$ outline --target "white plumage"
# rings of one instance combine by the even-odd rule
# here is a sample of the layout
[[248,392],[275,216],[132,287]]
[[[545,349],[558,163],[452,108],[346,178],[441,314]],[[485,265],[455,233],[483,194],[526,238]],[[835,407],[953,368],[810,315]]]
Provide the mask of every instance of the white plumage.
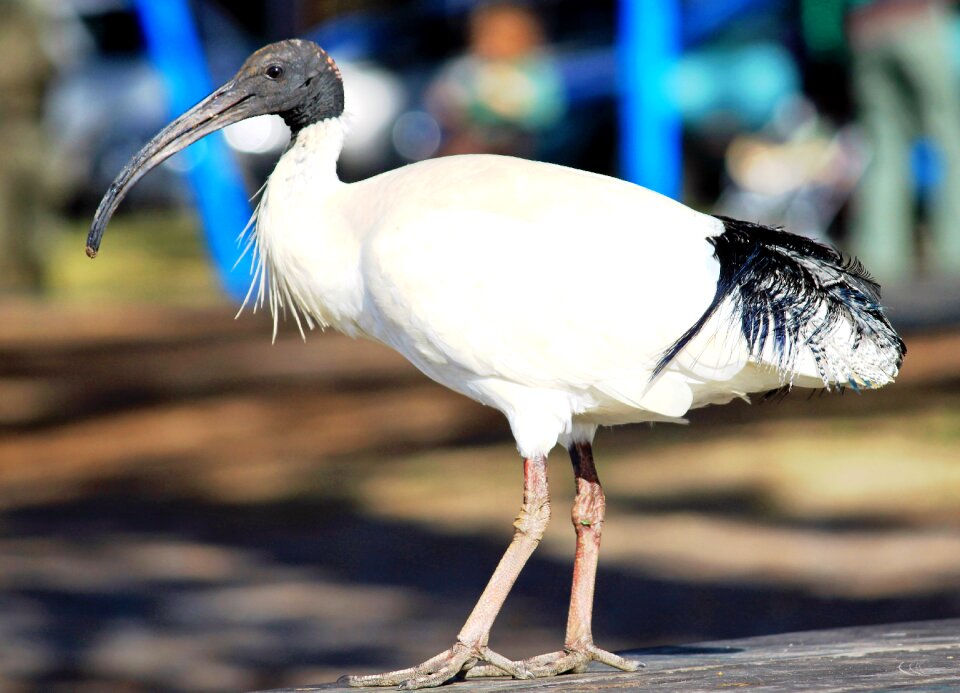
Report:
[[[808,349],[802,348],[786,374],[773,353],[751,354],[730,303],[654,378],[654,368],[669,346],[706,312],[716,292],[721,266],[708,239],[724,233],[724,223],[646,189],[612,178],[538,162],[491,155],[458,156],[420,162],[353,184],[340,183],[334,171],[345,133],[339,118],[305,127],[279,162],[265,189],[253,233],[263,265],[261,297],[273,293],[272,306],[303,314],[304,324],[328,325],[353,336],[366,336],[396,349],[433,380],[506,414],[523,457],[545,455],[559,442],[568,445],[575,428],[588,438],[596,425],[680,420],[689,409],[792,383],[809,387],[848,383],[849,369],[821,376]],[[843,322],[827,342],[834,351],[850,352],[849,326]],[[896,376],[895,358],[872,382],[880,386]]]

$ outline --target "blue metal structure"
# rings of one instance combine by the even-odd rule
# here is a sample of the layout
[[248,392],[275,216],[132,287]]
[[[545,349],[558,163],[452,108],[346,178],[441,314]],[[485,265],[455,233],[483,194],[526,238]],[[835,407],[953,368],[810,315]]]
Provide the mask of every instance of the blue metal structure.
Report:
[[620,89],[620,161],[622,177],[674,198],[680,197],[682,180],[682,158],[680,116],[668,87],[668,81],[679,56],[681,40],[679,0],[620,0],[618,22],[618,66]]
[[[690,5],[687,21],[681,22],[681,0],[619,0],[616,60],[617,89],[619,93],[620,163],[622,177],[674,198],[680,197],[682,184],[681,106],[670,86],[684,41],[695,41],[748,10],[770,4],[771,0],[701,0]],[[238,252],[236,236],[249,220],[251,209],[238,167],[219,132],[197,143],[180,156],[187,157],[189,181],[194,192],[209,248],[225,287],[232,296],[243,297],[250,281],[245,267],[233,268]],[[150,57],[166,82],[172,114],[180,114],[209,93],[212,86],[188,0],[133,0],[142,24]],[[611,74],[601,54],[597,53],[589,82],[595,92],[605,80],[597,76]]]
[[[252,212],[240,171],[221,133],[216,133],[195,144],[179,156],[188,157],[188,178],[195,197],[211,255],[218,269],[223,285],[231,296],[243,299],[251,279],[245,267],[234,267],[238,255],[237,236],[247,224]],[[167,88],[172,115],[179,115],[209,94],[213,88],[193,18],[186,0],[134,0],[146,40],[149,56],[161,74]]]

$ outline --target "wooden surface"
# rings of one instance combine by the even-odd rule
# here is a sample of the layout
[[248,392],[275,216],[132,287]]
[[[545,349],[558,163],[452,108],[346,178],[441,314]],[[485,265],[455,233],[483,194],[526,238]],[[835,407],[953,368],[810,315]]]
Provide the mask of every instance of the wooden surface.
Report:
[[[443,691],[474,691],[480,693],[498,691],[716,691],[744,689],[775,692],[800,691],[875,691],[879,690],[960,691],[960,619],[783,634],[620,653],[644,662],[647,667],[634,674],[616,673],[595,665],[589,673],[528,682],[505,679],[469,680],[442,687]],[[377,690],[348,688],[327,684],[314,687],[279,689],[268,693]]]

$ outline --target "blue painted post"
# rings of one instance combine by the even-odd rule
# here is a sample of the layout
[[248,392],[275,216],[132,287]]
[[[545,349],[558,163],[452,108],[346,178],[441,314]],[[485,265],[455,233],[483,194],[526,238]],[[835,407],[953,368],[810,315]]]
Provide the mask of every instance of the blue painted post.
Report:
[[618,23],[618,59],[620,90],[620,163],[623,177],[674,198],[680,198],[682,183],[682,151],[679,115],[668,88],[668,79],[680,53],[680,15],[679,0],[620,0]]
[[[243,299],[250,282],[247,266],[234,266],[239,253],[236,240],[252,214],[242,177],[221,133],[216,133],[193,145],[182,156],[191,157],[188,178],[195,196],[209,249],[225,288],[232,297]],[[134,0],[146,39],[148,53],[164,79],[172,113],[178,115],[191,107],[213,90],[207,66],[187,0]]]

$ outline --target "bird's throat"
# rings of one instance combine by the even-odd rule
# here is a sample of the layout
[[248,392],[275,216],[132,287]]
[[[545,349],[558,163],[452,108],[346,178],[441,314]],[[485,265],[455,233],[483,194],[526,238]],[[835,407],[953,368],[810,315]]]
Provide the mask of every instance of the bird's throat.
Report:
[[343,141],[343,129],[339,119],[329,119],[306,127],[283,155],[269,180],[259,205],[255,233],[255,240],[262,276],[254,278],[258,285],[252,294],[268,305],[275,317],[280,313],[292,314],[302,329],[328,325],[348,333],[363,303],[357,298],[359,282],[359,252],[357,238],[340,206],[344,185],[336,176],[336,164]]

